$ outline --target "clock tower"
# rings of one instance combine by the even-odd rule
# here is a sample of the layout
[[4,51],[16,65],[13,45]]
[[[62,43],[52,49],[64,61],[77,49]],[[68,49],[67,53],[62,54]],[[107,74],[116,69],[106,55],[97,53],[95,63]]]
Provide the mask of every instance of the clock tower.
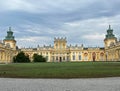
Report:
[[10,47],[11,48],[15,50],[16,50],[16,40],[14,38],[13,33],[11,29],[11,28],[10,26],[8,32],[7,30],[7,35],[3,41],[5,45],[9,45]]
[[105,48],[106,49],[111,46],[112,46],[113,44],[114,46],[117,41],[117,39],[113,33],[113,29],[111,29],[111,25],[109,25],[109,28],[108,28],[106,36],[104,40]]

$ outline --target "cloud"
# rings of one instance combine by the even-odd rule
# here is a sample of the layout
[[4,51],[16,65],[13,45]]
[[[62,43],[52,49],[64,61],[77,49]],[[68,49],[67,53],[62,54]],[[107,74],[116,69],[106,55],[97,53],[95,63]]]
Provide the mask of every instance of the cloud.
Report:
[[[76,0],[78,1],[72,0],[56,0],[58,1],[52,0],[47,1],[43,0],[36,0],[38,1],[30,0],[1,0],[0,3],[0,14],[1,12],[0,21],[0,30],[4,32],[0,33],[1,38],[3,38],[6,33],[8,27],[10,26],[12,27],[15,34],[14,34],[16,38],[18,45],[25,46],[33,46],[33,47],[39,44],[53,44],[54,38],[55,37],[67,37],[68,44],[85,44],[86,46],[90,44],[104,46],[103,43],[104,36],[108,27],[109,23],[110,24],[112,25],[114,30],[115,30],[114,33],[117,34],[117,38],[119,36],[120,14],[119,8],[120,1],[118,0],[113,1],[113,0],[86,0]],[[99,44],[98,42],[99,39]]]
[[37,45],[41,46],[45,45],[49,45],[50,42],[52,42],[52,39],[46,36],[25,36],[21,38],[16,38],[17,42],[17,45],[19,45],[19,48],[26,47],[34,47],[32,48],[39,46]]
[[5,10],[6,11],[17,11],[19,10],[22,11],[20,10],[25,11],[29,11],[27,12],[34,11],[35,10],[35,6],[31,3],[27,2],[29,1],[23,0],[25,1],[21,0],[9,0],[3,1],[4,0],[0,1],[2,3],[0,4],[2,9],[1,11]]
[[[76,12],[74,13],[80,12],[82,14],[88,13],[85,15],[88,16],[90,14],[94,13],[105,14],[107,11],[107,13],[113,11],[111,14],[113,14],[115,12],[119,12],[119,11],[115,10],[119,8],[120,1],[118,0],[112,1],[114,0],[109,0],[109,3],[108,0],[104,1],[106,0],[97,1],[99,0],[89,0],[85,1],[79,0],[76,1],[72,0],[56,0],[58,1],[51,0],[47,1],[43,0],[36,1],[32,0],[23,0],[25,1],[21,0],[1,0],[0,3],[0,7],[2,11],[23,11],[31,13],[39,13],[56,14],[65,14]],[[93,13],[90,13],[91,12]]]
[[92,34],[84,35],[82,37],[83,39],[88,40],[99,40],[104,39],[105,34],[93,33]]
[[[114,2],[111,0],[109,2],[107,1],[100,0],[102,1],[94,0],[89,0],[85,1],[79,0],[76,1],[72,0],[58,0],[54,2],[54,0],[44,1],[46,0],[35,1],[35,2],[32,0],[5,0],[7,1],[4,0],[0,1],[0,7],[3,12],[2,11],[2,16],[0,16],[0,21],[1,19],[3,24],[4,23],[8,25],[17,25],[27,21],[41,24],[42,25],[48,27],[58,27],[64,23],[66,22],[70,22],[78,20],[85,20],[93,18],[105,17],[114,16],[112,15],[117,15],[120,11],[118,11],[120,2],[119,0],[114,1]],[[13,24],[10,24],[11,23]]]
[[41,13],[39,12],[43,13],[55,11],[56,12],[60,12],[57,10],[63,10],[63,12],[68,11],[72,11],[79,8],[80,7],[84,7],[84,5],[88,5],[90,2],[90,0],[87,1],[87,2],[79,0],[76,2],[73,0],[70,1],[66,0],[67,1],[63,0],[56,0],[58,1],[51,0],[47,1],[41,0],[37,1],[31,0],[23,0],[25,1],[21,0],[5,0],[7,1],[1,0],[0,3],[2,4],[0,4],[1,6],[0,7],[5,10],[20,10],[33,13]]
[[119,28],[120,20],[119,22],[120,15],[116,15],[118,16],[109,17],[95,18],[94,19],[82,20],[64,23],[60,26],[56,28],[54,28],[43,26],[39,24],[35,23],[31,23],[23,24],[16,28],[13,28],[13,32],[15,29],[15,33],[14,35],[16,36],[17,44],[22,47],[27,47],[31,46],[32,47],[36,47],[38,44],[42,46],[42,45],[46,44],[47,45],[52,44],[53,46],[54,37],[67,37],[68,46],[70,44],[74,45],[77,44],[79,45],[84,44],[86,46],[104,46],[104,42],[103,41],[105,37],[106,31],[108,29],[108,25],[111,24],[115,34],[118,32],[119,35]]
[[[97,46],[99,45],[100,46],[104,46],[104,41],[103,41],[105,37],[106,32],[108,28],[108,25],[111,24],[113,29],[114,29],[114,34],[116,35],[119,30],[119,26],[120,22],[119,17],[120,19],[120,15],[116,15],[118,16],[109,17],[95,18],[93,19],[83,20],[65,23],[65,24],[61,30],[63,29],[67,31],[67,33],[66,34],[69,39],[70,44],[71,43],[75,42],[73,43],[82,43],[86,45],[88,45],[92,43],[93,44]],[[99,39],[99,44],[98,42]]]

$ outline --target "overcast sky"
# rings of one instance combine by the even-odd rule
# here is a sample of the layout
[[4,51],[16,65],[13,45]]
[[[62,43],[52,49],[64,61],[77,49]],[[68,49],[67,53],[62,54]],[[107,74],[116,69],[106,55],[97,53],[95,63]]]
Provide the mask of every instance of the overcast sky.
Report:
[[10,25],[12,28],[13,33],[14,31],[15,38],[17,42],[18,47],[37,47],[37,45],[43,46],[45,43],[45,45],[49,45],[49,44],[53,45],[54,41],[54,37],[67,37],[67,39],[68,45],[73,44],[71,45],[76,45],[76,44],[80,45],[83,44],[88,47],[89,46],[100,46],[100,47],[104,46],[104,42],[103,41],[105,37],[106,31],[108,29],[108,25],[111,24],[115,34],[116,34],[116,37],[119,37],[120,33],[120,0],[0,0],[0,32],[1,30],[0,36],[0,40],[3,40]]

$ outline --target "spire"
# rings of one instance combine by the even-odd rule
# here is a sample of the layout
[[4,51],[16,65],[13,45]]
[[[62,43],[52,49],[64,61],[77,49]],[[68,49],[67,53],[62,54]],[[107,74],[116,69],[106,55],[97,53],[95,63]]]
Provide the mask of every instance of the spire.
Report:
[[109,30],[111,30],[111,25],[109,25]]
[[10,26],[8,32],[7,30],[7,35],[4,40],[14,40],[14,38],[13,33],[11,28]]
[[11,27],[9,27],[9,31],[11,31]]
[[111,25],[109,25],[109,27],[107,31],[106,39],[112,38],[116,38],[114,34],[113,33],[113,29],[111,29]]

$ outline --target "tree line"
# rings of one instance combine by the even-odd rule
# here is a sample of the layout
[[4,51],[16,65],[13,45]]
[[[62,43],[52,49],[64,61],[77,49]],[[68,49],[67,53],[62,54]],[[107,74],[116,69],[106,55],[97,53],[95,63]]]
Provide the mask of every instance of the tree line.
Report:
[[[27,55],[23,52],[19,52],[15,57],[14,55],[13,62],[16,63],[27,63],[31,62],[30,58],[29,59],[29,55]],[[47,61],[46,58],[41,55],[35,54],[33,56],[33,61],[32,62],[46,62]]]

